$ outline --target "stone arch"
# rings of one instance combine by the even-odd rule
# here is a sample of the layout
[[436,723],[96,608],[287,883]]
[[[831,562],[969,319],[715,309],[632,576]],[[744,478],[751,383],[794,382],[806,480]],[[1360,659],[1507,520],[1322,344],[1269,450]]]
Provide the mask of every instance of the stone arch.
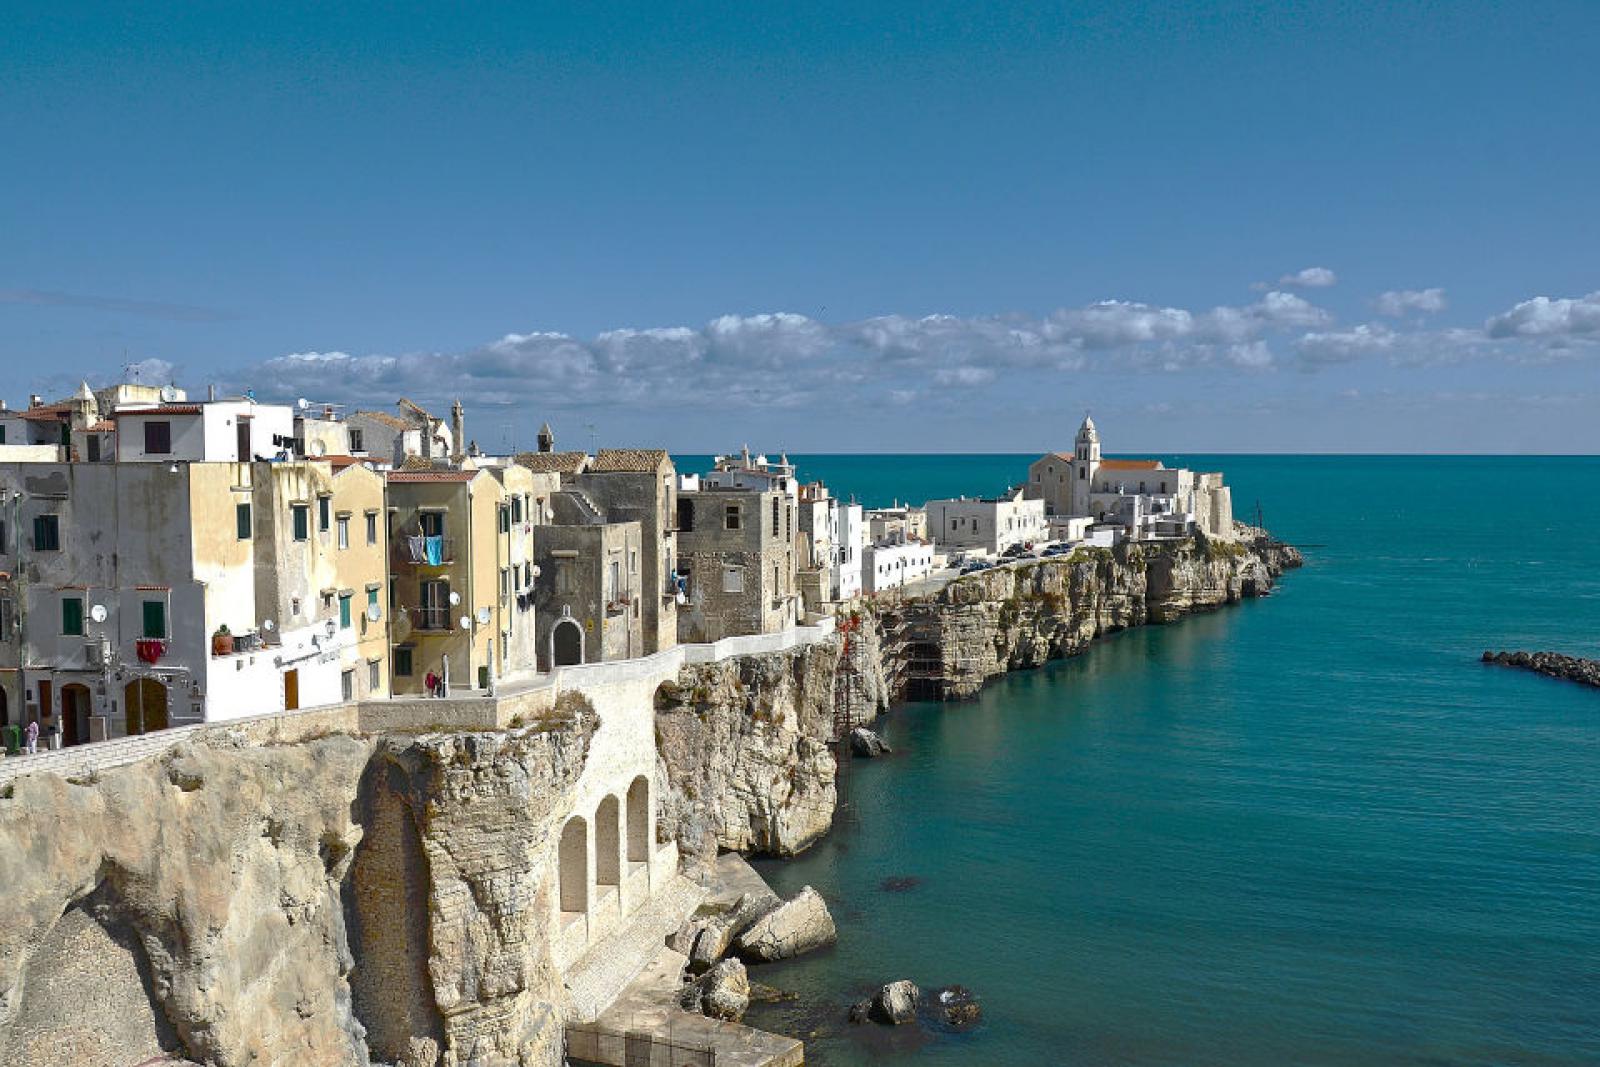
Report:
[[562,831],[559,848],[559,891],[561,912],[586,913],[588,909],[588,827],[583,817],[572,817],[565,825]]
[[648,863],[650,844],[654,832],[651,823],[651,809],[648,780],[643,774],[633,780],[628,789],[626,821],[627,829],[627,860],[631,863]]
[[556,667],[581,664],[585,662],[585,636],[582,626],[574,619],[569,616],[562,616],[552,627],[550,638],[551,645],[550,660],[552,667]]
[[596,856],[596,883],[603,885],[620,885],[622,856],[621,847],[620,806],[617,796],[609,794],[602,799],[597,808],[595,820]]
[[59,696],[60,708],[60,720],[64,745],[71,746],[89,741],[89,721],[92,710],[92,699],[88,687],[80,683],[69,683],[61,687]]
[[124,709],[127,735],[137,735],[168,727],[167,686],[153,678],[141,678],[128,682],[124,691]]

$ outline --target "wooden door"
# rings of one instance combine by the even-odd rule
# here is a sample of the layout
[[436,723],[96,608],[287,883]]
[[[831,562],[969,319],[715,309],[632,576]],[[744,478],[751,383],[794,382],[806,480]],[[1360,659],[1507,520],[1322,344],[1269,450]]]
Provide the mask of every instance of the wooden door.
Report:
[[284,672],[284,687],[285,711],[297,710],[299,706],[298,679],[298,669],[292,669]]

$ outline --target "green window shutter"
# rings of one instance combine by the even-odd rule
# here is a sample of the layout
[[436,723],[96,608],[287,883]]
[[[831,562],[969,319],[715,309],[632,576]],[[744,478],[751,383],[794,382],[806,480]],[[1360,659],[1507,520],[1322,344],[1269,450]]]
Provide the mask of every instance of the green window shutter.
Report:
[[67,635],[83,636],[84,631],[83,621],[84,617],[83,599],[75,597],[70,597],[62,599],[62,634]]
[[242,540],[249,540],[252,535],[252,518],[251,505],[247,503],[238,503],[236,507],[236,517],[237,539]]
[[378,589],[369,589],[367,592],[367,603],[369,608],[378,607]]
[[293,525],[293,536],[296,541],[306,541],[309,533],[308,524],[308,508],[303,505],[296,505],[292,507]]
[[394,673],[398,676],[410,676],[413,670],[412,659],[412,650],[408,648],[395,648],[393,654],[393,661]]
[[166,616],[166,604],[162,601],[147,601],[142,604],[143,637],[148,638],[163,639],[167,637]]
[[349,628],[352,623],[351,605],[352,597],[348,594],[341,594],[339,598],[339,602],[340,624],[342,628]]

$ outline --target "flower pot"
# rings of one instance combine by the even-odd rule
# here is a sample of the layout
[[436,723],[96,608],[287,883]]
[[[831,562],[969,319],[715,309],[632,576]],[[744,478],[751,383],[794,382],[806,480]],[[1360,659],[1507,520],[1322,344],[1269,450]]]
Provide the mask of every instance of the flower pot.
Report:
[[234,650],[234,636],[230,633],[219,632],[213,635],[212,642],[212,651],[214,656],[223,656],[232,654]]

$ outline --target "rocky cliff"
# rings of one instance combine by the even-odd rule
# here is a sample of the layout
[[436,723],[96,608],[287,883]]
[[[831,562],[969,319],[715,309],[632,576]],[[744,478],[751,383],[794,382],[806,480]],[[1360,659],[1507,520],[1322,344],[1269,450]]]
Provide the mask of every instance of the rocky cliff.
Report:
[[786,855],[805,848],[829,829],[835,803],[834,760],[827,743],[831,735],[835,674],[841,646],[836,638],[784,652],[747,656],[684,668],[676,683],[662,686],[656,697],[656,725],[661,803],[660,825],[676,838],[682,855],[694,861],[713,860],[718,848]]
[[1081,652],[1098,636],[1146,623],[1161,623],[1268,592],[1281,570],[1301,564],[1297,550],[1262,537],[1241,541],[1192,540],[1122,545],[1114,549],[1081,549],[1069,556],[992,569],[958,578],[929,596],[884,602],[874,609],[900,636],[899,656],[905,661],[899,696],[954,700],[972,696],[989,677]]
[[76,783],[51,775],[24,775],[0,794],[0,857],[8,909],[0,930],[0,1063],[136,1063],[165,1052],[213,1064],[560,1064],[560,985],[549,961],[550,835],[582,768],[593,714],[569,708],[569,717],[531,730],[368,740],[342,736],[267,748],[213,742],[181,745],[165,755]]

